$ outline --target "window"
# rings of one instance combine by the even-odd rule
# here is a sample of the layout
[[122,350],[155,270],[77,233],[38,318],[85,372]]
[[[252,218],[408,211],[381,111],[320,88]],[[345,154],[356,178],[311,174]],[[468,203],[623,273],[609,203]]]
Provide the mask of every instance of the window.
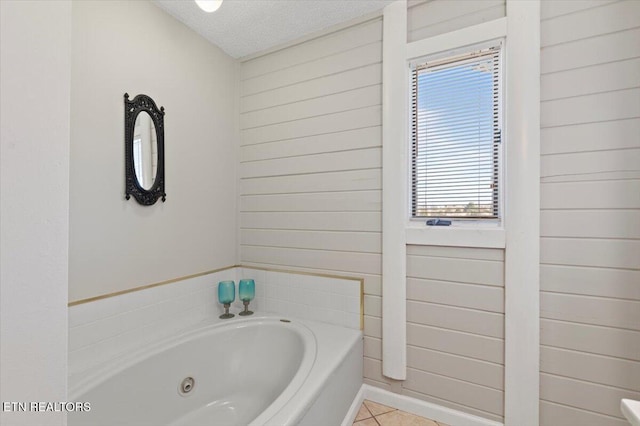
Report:
[[418,61],[412,64],[411,71],[412,92],[411,97],[411,156],[412,218],[500,219],[501,133],[501,122],[500,45],[453,57]]

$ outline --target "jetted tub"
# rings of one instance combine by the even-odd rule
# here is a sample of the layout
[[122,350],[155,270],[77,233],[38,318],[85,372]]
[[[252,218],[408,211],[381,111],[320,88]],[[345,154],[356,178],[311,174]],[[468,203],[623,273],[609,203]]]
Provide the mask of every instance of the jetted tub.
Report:
[[118,359],[104,366],[72,387],[69,401],[91,402],[91,411],[69,413],[68,426],[113,425],[229,426],[262,425],[339,425],[345,415],[362,382],[362,335],[360,331],[317,322],[285,319],[271,314],[247,319],[238,318],[210,324]]

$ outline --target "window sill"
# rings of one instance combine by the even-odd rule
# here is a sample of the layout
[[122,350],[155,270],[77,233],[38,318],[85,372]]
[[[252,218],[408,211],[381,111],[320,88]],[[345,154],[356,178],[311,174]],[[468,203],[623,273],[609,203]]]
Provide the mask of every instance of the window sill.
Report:
[[454,224],[448,227],[430,226],[423,225],[419,226],[406,226],[406,244],[411,245],[428,245],[462,247],[493,248],[505,248],[505,232],[504,228],[495,227],[475,227],[457,226]]

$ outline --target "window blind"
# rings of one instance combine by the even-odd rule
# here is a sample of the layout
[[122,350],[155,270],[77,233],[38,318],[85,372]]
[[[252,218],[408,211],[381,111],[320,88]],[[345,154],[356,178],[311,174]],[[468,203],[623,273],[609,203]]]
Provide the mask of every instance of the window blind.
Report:
[[412,66],[412,218],[437,217],[498,219],[500,214],[500,154],[501,132],[500,101],[500,47],[494,47],[465,55],[432,62],[423,62]]

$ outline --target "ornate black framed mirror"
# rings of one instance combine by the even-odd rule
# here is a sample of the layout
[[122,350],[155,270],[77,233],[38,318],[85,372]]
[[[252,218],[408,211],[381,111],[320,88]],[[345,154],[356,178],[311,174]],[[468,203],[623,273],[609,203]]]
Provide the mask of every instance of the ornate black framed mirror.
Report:
[[129,100],[129,96],[126,92],[124,96],[125,118],[125,197],[128,201],[132,195],[141,205],[154,205],[159,198],[166,202],[164,163],[164,107],[158,108],[151,97],[141,94],[137,95],[133,100]]

